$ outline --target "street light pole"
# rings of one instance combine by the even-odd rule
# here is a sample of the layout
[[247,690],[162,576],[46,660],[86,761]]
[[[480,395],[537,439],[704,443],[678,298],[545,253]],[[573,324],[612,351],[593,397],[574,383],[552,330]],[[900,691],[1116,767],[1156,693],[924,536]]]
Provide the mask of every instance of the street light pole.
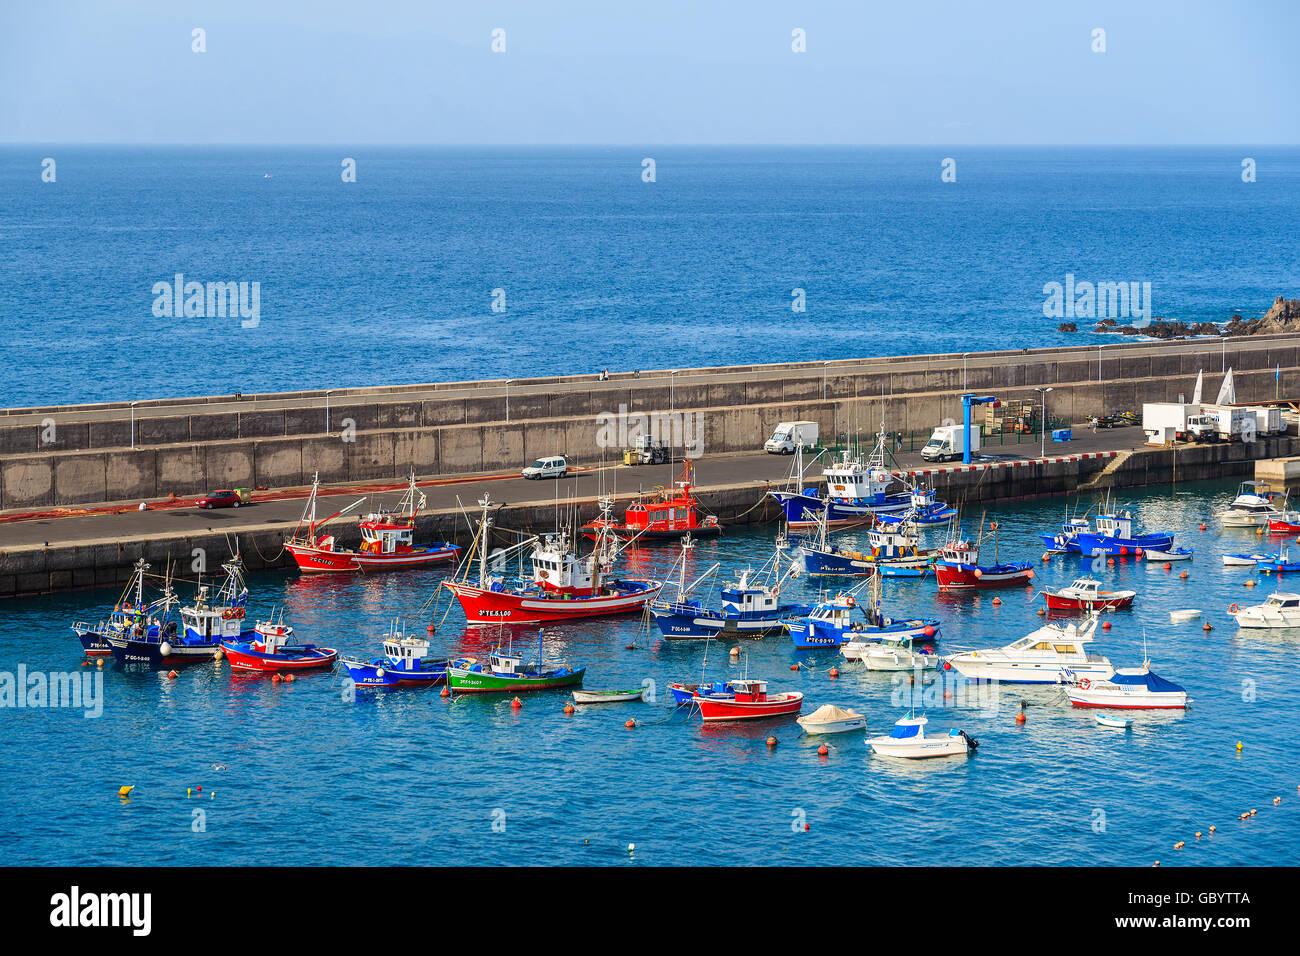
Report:
[[823,401],[825,401],[827,397],[827,369],[829,362],[825,361],[823,363]]
[[508,424],[510,420],[509,389],[512,380],[506,380],[505,385],[505,422]]
[[1053,390],[1053,387],[1033,389],[1040,394],[1040,406],[1041,410],[1040,431],[1040,458],[1045,459],[1045,437],[1047,425],[1046,406],[1046,394]]
[[131,433],[131,449],[135,451],[136,445],[135,416],[135,409],[138,402],[131,402],[130,407],[131,423],[130,427]]
[[326,390],[325,395],[325,433],[329,435],[331,430],[330,411],[330,398],[332,390]]
[[970,353],[963,353],[963,368],[962,391],[964,392],[968,391],[967,382],[967,359]]

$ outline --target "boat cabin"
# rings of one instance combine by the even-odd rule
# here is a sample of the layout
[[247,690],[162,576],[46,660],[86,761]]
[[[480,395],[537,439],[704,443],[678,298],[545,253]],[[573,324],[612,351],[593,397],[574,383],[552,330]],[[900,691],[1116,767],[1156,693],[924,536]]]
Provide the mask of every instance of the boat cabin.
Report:
[[400,632],[391,635],[385,639],[383,646],[385,655],[398,669],[413,670],[417,669],[419,661],[427,656],[429,651],[429,642],[421,638],[411,637],[405,637]]
[[1300,594],[1276,592],[1268,596],[1265,603],[1269,606],[1280,608],[1295,610],[1300,610]]
[[1088,654],[1084,645],[1093,641],[1091,626],[1076,627],[1073,623],[1062,625],[1049,624],[1016,641],[1002,649],[1007,656],[1028,661],[1048,661],[1064,663],[1080,663],[1104,660],[1100,656]]
[[822,471],[827,483],[827,497],[843,500],[875,499],[884,495],[895,480],[893,475],[886,469],[866,466],[861,458],[851,458],[849,452],[845,449],[839,461]]
[[274,654],[282,647],[289,643],[293,634],[293,626],[284,625],[282,621],[276,622],[272,621],[266,622],[259,621],[255,628],[255,641],[265,653]]
[[925,716],[899,719],[895,724],[889,735],[890,738],[901,739],[924,737],[924,727],[928,721]]
[[516,675],[521,673],[523,669],[523,662],[521,657],[498,651],[490,654],[489,662],[492,673],[500,675]]
[[763,680],[749,679],[734,679],[730,682],[734,692],[734,698],[736,702],[746,702],[755,703],[767,701],[767,682]]
[[851,624],[852,610],[856,603],[852,597],[841,597],[834,601],[820,603],[814,606],[809,616],[809,624],[815,628],[818,624],[838,629],[848,629]]
[[372,553],[389,554],[413,550],[413,541],[414,527],[413,523],[403,524],[394,522],[386,515],[371,515],[359,525],[363,539],[359,550]]
[[748,571],[744,571],[735,585],[721,588],[720,593],[724,612],[735,612],[741,615],[752,614],[774,611],[777,607],[778,596],[771,590],[767,588],[748,586]]
[[915,556],[919,538],[913,533],[900,530],[870,530],[867,535],[873,557],[882,558],[891,558],[903,556],[910,552]]
[[1103,515],[1098,515],[1096,519],[1096,533],[1102,537],[1129,539],[1133,538],[1132,531],[1132,516],[1130,512],[1126,511],[1121,514]]
[[1072,539],[1081,533],[1085,533],[1091,530],[1087,519],[1083,518],[1072,518],[1061,526],[1061,533],[1067,540]]
[[570,547],[567,534],[562,532],[556,535],[547,535],[534,549],[532,554],[533,584],[547,590],[581,593],[590,593],[593,586],[593,562],[591,558],[580,560]]
[[1240,485],[1237,496],[1230,505],[1231,509],[1238,512],[1255,513],[1260,514],[1264,513],[1271,514],[1277,510],[1273,503],[1269,483],[1261,481],[1246,481]]
[[1076,580],[1065,590],[1076,596],[1087,598],[1088,597],[1095,597],[1102,593],[1099,582],[1094,579],[1085,577]]
[[942,549],[941,556],[943,560],[959,564],[972,565],[978,564],[979,554],[979,548],[968,540],[952,541]]

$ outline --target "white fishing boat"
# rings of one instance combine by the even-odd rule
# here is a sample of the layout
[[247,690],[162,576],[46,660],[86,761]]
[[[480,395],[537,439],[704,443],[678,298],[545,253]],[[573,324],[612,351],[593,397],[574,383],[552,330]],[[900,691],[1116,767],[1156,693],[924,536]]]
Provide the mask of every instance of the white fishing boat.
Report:
[[1200,609],[1177,609],[1170,611],[1170,615],[1171,623],[1182,623],[1199,617],[1202,613]]
[[1118,729],[1128,729],[1132,723],[1131,719],[1119,717],[1107,714],[1095,714],[1095,721],[1098,725]]
[[858,658],[862,661],[868,671],[909,671],[933,669],[938,667],[939,657],[931,653],[927,654],[913,649],[912,639],[884,639],[867,645],[862,648]]
[[599,691],[595,690],[576,690],[571,693],[575,704],[585,704],[627,702],[643,700],[644,694],[644,688]]
[[1185,548],[1177,548],[1166,551],[1153,550],[1149,549],[1144,551],[1144,556],[1148,562],[1170,562],[1191,560],[1194,553],[1193,549]]
[[916,759],[961,755],[974,751],[979,743],[962,731],[953,729],[943,736],[926,736],[925,727],[928,722],[926,717],[907,716],[897,721],[889,736],[871,738],[867,741],[875,754],[890,757]]
[[993,680],[1009,683],[1062,683],[1066,670],[1092,680],[1108,678],[1115,672],[1108,658],[1086,652],[1086,645],[1092,642],[1099,618],[1095,613],[1081,621],[1053,622],[1045,625],[1005,647],[964,652],[945,658],[945,667],[952,666],[970,680]]
[[1188,699],[1184,688],[1160,677],[1152,672],[1148,660],[1140,668],[1118,669],[1107,679],[1095,679],[1072,675],[1066,686],[1066,694],[1074,706],[1120,709],[1184,709]]
[[1270,629],[1275,628],[1300,628],[1300,594],[1284,592],[1275,592],[1268,597],[1264,603],[1241,608],[1234,604],[1229,607],[1228,612],[1236,621],[1240,628]]
[[861,730],[865,730],[865,717],[854,710],[827,704],[810,714],[801,716],[796,721],[808,735],[839,733]]
[[1268,483],[1261,481],[1246,481],[1241,484],[1237,495],[1227,510],[1219,513],[1218,517],[1225,527],[1264,527],[1270,519],[1277,517],[1282,513],[1273,502]]
[[1269,556],[1261,553],[1243,554],[1223,554],[1222,561],[1224,566],[1233,567],[1255,567],[1258,560],[1266,560]]

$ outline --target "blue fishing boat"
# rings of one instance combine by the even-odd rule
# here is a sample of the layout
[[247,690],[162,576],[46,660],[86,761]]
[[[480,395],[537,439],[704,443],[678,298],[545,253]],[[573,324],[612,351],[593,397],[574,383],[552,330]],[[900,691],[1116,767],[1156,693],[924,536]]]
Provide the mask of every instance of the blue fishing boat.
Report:
[[691,704],[697,695],[704,696],[734,693],[734,688],[730,682],[725,680],[717,680],[712,682],[696,683],[685,683],[677,682],[668,684],[667,688],[675,705],[680,706]]
[[1080,546],[1078,540],[1079,534],[1090,532],[1091,528],[1086,518],[1076,517],[1069,520],[1062,525],[1058,533],[1044,532],[1040,533],[1040,537],[1049,551],[1057,553],[1080,553]]
[[1174,535],[1170,533],[1156,533],[1136,534],[1133,529],[1133,519],[1130,512],[1098,514],[1095,520],[1095,529],[1079,533],[1077,540],[1081,555],[1092,556],[1136,555],[1146,550],[1169,551],[1173,548]]
[[[860,604],[852,590],[817,604],[808,615],[785,622],[795,647],[801,649],[836,648],[851,642],[859,643],[877,641],[885,638],[898,639],[932,639],[939,630],[940,622],[932,619],[896,620],[883,616],[878,595]],[[854,619],[854,610],[862,611],[863,619]]]
[[177,623],[171,620],[171,607],[179,602],[168,581],[161,597],[147,604],[144,597],[144,580],[150,565],[142,559],[135,564],[132,576],[106,620],[95,623],[77,621],[72,626],[86,656],[112,656],[109,637],[132,634],[156,637],[160,634],[175,634]]
[[916,486],[911,489],[911,506],[907,511],[899,513],[884,513],[876,515],[878,525],[886,528],[902,525],[912,525],[920,527],[940,526],[950,523],[958,514],[958,510],[937,499],[937,494],[934,489]]
[[667,640],[704,640],[710,638],[757,638],[784,631],[783,618],[808,613],[809,604],[780,603],[781,589],[786,580],[798,574],[798,564],[792,560],[783,574],[780,562],[787,545],[783,535],[778,541],[772,558],[756,574],[747,569],[741,572],[735,582],[720,588],[721,606],[717,609],[705,607],[702,602],[688,596],[719,567],[714,565],[687,587],[685,580],[685,569],[690,547],[685,541],[676,568],[679,574],[678,594],[675,601],[653,601],[648,607],[655,624]]
[[[792,529],[812,528],[823,519],[829,527],[837,528],[872,524],[878,515],[901,514],[917,507],[912,487],[889,470],[887,436],[882,422],[875,449],[865,460],[844,449],[839,460],[822,471],[827,484],[824,496],[815,488],[767,492],[781,504],[787,525]],[[946,505],[922,494],[921,505],[936,514],[946,509]],[[793,474],[795,487],[803,481],[801,451],[797,456]],[[901,490],[893,490],[901,484]]]
[[426,639],[405,635],[395,623],[383,642],[383,655],[363,661],[341,657],[340,662],[356,685],[373,688],[391,688],[403,685],[433,686],[446,682],[448,666],[453,666],[468,669],[476,663],[475,658],[433,659],[428,657],[430,644]]
[[1300,572],[1300,556],[1293,557],[1289,554],[1289,550],[1284,548],[1279,553],[1263,556],[1255,561],[1258,571],[1266,573],[1270,572],[1277,573]]
[[901,523],[868,532],[868,549],[859,550],[838,546],[828,541],[826,521],[819,521],[817,537],[800,542],[800,551],[806,572],[811,576],[864,577],[879,573],[885,576],[922,577],[928,570],[938,551],[920,549],[914,527]]
[[134,631],[108,635],[108,640],[115,660],[121,664],[144,665],[152,667],[171,666],[203,660],[212,660],[220,654],[222,641],[249,643],[256,639],[256,630],[243,628],[246,615],[248,592],[243,580],[242,563],[237,556],[222,566],[226,576],[218,590],[211,596],[209,586],[200,584],[192,604],[180,609],[180,626],[175,629],[165,629],[153,634]]

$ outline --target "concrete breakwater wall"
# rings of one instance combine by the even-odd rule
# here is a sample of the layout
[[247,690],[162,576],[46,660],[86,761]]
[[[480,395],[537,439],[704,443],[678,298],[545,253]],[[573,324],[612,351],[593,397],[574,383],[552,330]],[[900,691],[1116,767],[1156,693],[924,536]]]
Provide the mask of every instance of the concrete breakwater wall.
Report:
[[[1161,485],[1251,475],[1257,460],[1300,453],[1300,438],[1278,438],[1249,445],[1212,445],[1064,456],[1040,461],[1026,460],[927,469],[922,475],[946,501],[971,505],[1050,495],[1100,495],[1106,488]],[[0,598],[94,587],[120,586],[128,579],[132,565],[142,556],[158,571],[173,561],[181,576],[192,576],[193,561],[201,555],[211,573],[236,546],[251,570],[293,567],[282,543],[293,532],[294,522],[259,523],[251,513],[244,524],[225,532],[125,537],[119,539],[0,550]],[[766,482],[747,483],[696,489],[703,508],[727,525],[773,522],[780,516],[779,506],[765,496]],[[496,513],[497,526],[533,533],[545,532],[555,526],[554,502],[536,501],[501,507]],[[418,538],[452,540],[467,547],[473,535],[459,511],[446,509],[420,516]],[[341,523],[333,531],[342,545],[353,546],[360,540],[355,524]],[[573,503],[583,521],[595,516],[598,508],[592,498]],[[617,510],[633,496],[622,494]]]
[[[909,357],[613,375],[607,382],[593,376],[368,389],[343,389],[331,394],[303,392],[147,402],[0,411],[0,511],[191,495],[217,487],[299,487],[317,473],[327,482],[403,478],[412,468],[422,477],[513,471],[539,456],[566,453],[575,464],[590,465],[617,459],[598,416],[663,414],[687,416],[705,454],[756,449],[779,420],[818,420],[825,437],[874,431],[883,416],[890,431],[924,433],[946,419],[961,419],[960,396],[965,390],[993,394],[1004,400],[1039,400],[1034,388],[1051,387],[1048,415],[1070,420],[1190,394],[1198,370],[1207,370],[1207,392],[1217,389],[1218,369],[1233,366],[1239,400],[1257,402],[1300,391],[1300,348],[1293,337],[1263,337],[1228,341],[1192,340],[1168,343],[1111,343],[1087,348]],[[686,445],[691,436],[678,427],[675,444]]]

